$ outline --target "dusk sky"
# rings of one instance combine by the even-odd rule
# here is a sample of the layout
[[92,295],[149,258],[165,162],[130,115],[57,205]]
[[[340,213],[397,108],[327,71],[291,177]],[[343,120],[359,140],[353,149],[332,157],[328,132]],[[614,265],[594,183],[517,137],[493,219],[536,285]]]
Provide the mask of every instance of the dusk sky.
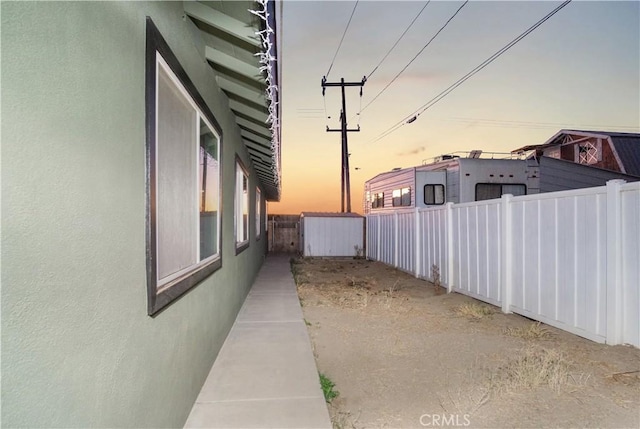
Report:
[[[361,101],[358,88],[347,88],[347,113],[350,128],[362,127],[360,133],[349,133],[352,211],[362,213],[363,182],[391,168],[415,166],[444,153],[474,149],[505,153],[525,145],[543,143],[562,128],[640,132],[640,2],[573,1],[517,44],[417,118],[376,142],[379,136],[453,84],[557,7],[562,2],[502,2],[470,1],[419,56],[373,103],[366,105],[397,75],[461,6],[463,1],[432,1],[380,67],[373,71],[427,1],[359,1],[327,81],[358,81],[369,74]],[[326,127],[339,128],[340,88],[328,88],[323,100],[321,80],[329,68],[354,6],[353,1],[288,1],[283,4],[282,31],[282,156],[283,182],[281,203],[269,203],[269,214],[297,214],[303,211],[340,211],[340,133],[326,133]]]

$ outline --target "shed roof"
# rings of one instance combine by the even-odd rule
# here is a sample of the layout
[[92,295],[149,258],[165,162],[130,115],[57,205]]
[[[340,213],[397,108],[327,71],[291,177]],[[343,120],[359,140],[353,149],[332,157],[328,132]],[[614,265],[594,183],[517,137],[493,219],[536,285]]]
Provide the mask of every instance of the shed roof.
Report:
[[356,213],[352,213],[330,212],[302,212],[301,215],[303,217],[323,217],[346,218],[362,218],[364,217]]

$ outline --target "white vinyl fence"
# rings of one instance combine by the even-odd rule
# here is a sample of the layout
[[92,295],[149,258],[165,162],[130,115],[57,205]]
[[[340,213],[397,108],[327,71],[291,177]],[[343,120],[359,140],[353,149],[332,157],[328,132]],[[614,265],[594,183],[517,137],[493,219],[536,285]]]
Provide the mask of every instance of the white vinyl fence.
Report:
[[514,312],[595,341],[611,344],[629,344],[640,348],[640,182],[626,184],[622,181],[612,180],[602,187],[514,197],[506,194],[500,199],[461,204],[447,204],[439,208],[418,209],[367,215],[367,256],[433,282],[433,266],[437,267],[440,283],[450,291],[459,292],[500,307],[505,313]]

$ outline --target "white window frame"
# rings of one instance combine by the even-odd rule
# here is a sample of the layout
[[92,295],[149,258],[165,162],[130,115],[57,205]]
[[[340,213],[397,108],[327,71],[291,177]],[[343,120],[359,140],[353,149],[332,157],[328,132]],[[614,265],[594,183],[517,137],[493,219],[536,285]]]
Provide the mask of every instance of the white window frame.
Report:
[[261,223],[262,205],[262,197],[260,189],[256,187],[255,215],[256,235],[256,241],[261,239],[261,229],[262,221]]
[[[249,225],[249,175],[247,169],[239,158],[236,159],[235,192],[234,204],[235,208],[234,213],[235,238],[236,244],[236,255],[248,247],[250,242]],[[243,222],[246,211],[247,221]],[[246,179],[246,190],[244,185]]]
[[[222,261],[221,215],[222,211],[221,189],[222,173],[222,132],[213,115],[173,53],[164,40],[151,19],[147,17],[146,86],[147,159],[147,279],[148,313],[152,317],[221,267]],[[163,214],[159,212],[172,205],[161,207],[157,199],[162,191],[160,187],[159,157],[162,152],[159,143],[159,92],[160,72],[182,99],[188,110],[193,109],[195,123],[192,142],[188,140],[184,141],[187,151],[183,151],[187,158],[193,156],[194,176],[183,186],[193,186],[191,200],[196,205],[191,208],[194,214],[192,227],[186,229],[193,237],[181,236],[192,257],[186,258],[186,265],[169,274],[161,277],[160,258],[161,246],[168,246],[160,242],[160,224],[158,220]],[[201,195],[200,170],[201,128],[203,122],[217,141],[215,158],[217,162],[217,189],[213,190],[217,198],[215,226],[215,253],[201,260],[201,215],[200,211]]]
[[602,149],[601,140],[599,139],[595,141],[587,140],[583,142],[578,143],[574,145],[574,158],[577,163],[585,165],[591,165],[596,164],[602,161]]

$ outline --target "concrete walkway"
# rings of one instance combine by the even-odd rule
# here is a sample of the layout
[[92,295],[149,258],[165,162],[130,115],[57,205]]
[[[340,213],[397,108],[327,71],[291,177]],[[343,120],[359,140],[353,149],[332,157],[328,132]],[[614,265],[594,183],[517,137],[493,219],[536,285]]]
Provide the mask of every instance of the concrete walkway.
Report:
[[269,255],[260,271],[256,280],[218,356],[187,420],[184,428],[332,428],[330,418],[319,382],[318,374],[289,263],[289,256]]

